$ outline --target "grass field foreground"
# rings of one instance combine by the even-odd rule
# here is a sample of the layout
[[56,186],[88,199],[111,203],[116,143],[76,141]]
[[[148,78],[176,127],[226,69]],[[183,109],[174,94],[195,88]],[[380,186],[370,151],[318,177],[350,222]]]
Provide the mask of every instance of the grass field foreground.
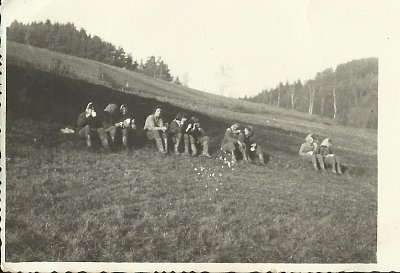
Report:
[[8,262],[31,261],[173,262],[232,262],[363,263],[376,261],[377,174],[375,165],[368,161],[358,161],[363,171],[348,170],[344,176],[336,176],[329,173],[317,174],[295,154],[274,150],[268,151],[273,155],[267,167],[240,164],[231,166],[219,159],[191,158],[178,156],[156,157],[154,146],[148,146],[134,150],[130,153],[103,153],[97,150],[93,152],[83,150],[81,142],[60,140],[58,133],[48,135],[48,139],[38,142],[33,141],[50,126],[45,122],[14,120],[7,127],[7,200],[6,223],[6,256]]

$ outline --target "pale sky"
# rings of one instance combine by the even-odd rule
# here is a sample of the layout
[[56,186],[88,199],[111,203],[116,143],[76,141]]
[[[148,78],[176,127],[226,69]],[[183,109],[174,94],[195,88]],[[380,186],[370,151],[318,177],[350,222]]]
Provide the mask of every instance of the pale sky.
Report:
[[49,19],[53,22],[65,23],[70,22],[92,34],[123,48],[139,61],[151,55],[162,57],[169,65],[173,76],[179,75],[181,79],[187,76],[190,87],[205,91],[234,97],[258,94],[262,89],[274,87],[280,82],[293,81],[299,78],[303,81],[313,77],[320,71],[354,59],[378,56],[379,30],[378,1],[374,0],[311,1],[301,0],[166,0],[120,0],[116,1],[92,0],[6,0],[2,13],[3,22],[7,26],[15,19],[25,23]]

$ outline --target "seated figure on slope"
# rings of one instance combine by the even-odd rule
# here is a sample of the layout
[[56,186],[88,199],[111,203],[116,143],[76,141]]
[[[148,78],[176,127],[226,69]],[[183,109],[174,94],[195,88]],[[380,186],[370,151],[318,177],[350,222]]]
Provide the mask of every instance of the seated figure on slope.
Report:
[[185,154],[188,155],[189,153],[189,137],[186,132],[185,127],[187,119],[187,114],[185,113],[178,113],[175,118],[170,124],[169,129],[169,133],[171,134],[173,142],[174,142],[174,152],[176,155],[180,155],[180,153],[179,149],[180,145],[183,140],[185,141]]
[[115,146],[115,142],[116,128],[115,124],[117,119],[117,112],[118,106],[113,103],[109,103],[103,112],[103,119],[102,121],[103,127],[106,133],[109,134],[111,141],[112,148],[116,147]]
[[318,152],[318,146],[316,142],[314,142],[314,139],[312,134],[308,134],[305,139],[305,143],[302,144],[299,151],[299,155],[305,159],[307,161],[312,163],[313,165],[314,170],[318,172],[319,171],[318,166],[319,163],[321,170],[325,170],[322,156],[316,152]]
[[104,148],[108,151],[108,141],[107,136],[102,123],[102,118],[98,116],[95,105],[91,101],[87,106],[84,112],[83,112],[78,116],[77,123],[78,128],[77,132],[80,137],[86,140],[87,149],[92,147],[92,137],[96,134],[98,134]]
[[264,153],[262,148],[257,142],[257,140],[254,129],[251,125],[247,125],[244,130],[244,134],[241,134],[239,138],[241,138],[245,146],[246,155],[248,159],[248,161],[251,161],[254,156],[258,157],[258,164],[264,166],[265,166]]
[[342,170],[340,162],[340,157],[332,153],[331,147],[332,143],[331,139],[327,138],[322,141],[322,142],[319,149],[319,154],[321,155],[326,166],[332,166],[332,173],[341,175],[342,174]]
[[[189,122],[185,131],[189,135],[189,139],[192,152],[192,156],[197,156],[197,148],[201,148],[202,150],[201,156],[210,157],[212,156],[209,153],[209,137],[205,135],[205,130],[201,127],[199,118],[195,117],[192,117],[189,121]],[[185,147],[186,145],[187,141],[186,143],[185,141]]]
[[238,123],[234,123],[231,127],[226,129],[224,137],[222,141],[221,148],[222,152],[227,153],[231,153],[232,155],[232,159],[235,163],[237,161],[236,154],[237,150],[239,150],[243,156],[243,158],[247,163],[248,159],[248,158],[246,154],[246,150],[245,145],[241,140],[241,132],[240,132]]
[[153,113],[149,115],[146,119],[144,127],[144,131],[145,131],[148,139],[151,140],[155,140],[158,151],[165,156],[168,152],[168,140],[166,130],[167,132],[167,126],[165,125],[163,120],[161,116],[162,110],[161,106],[156,106],[154,109]]
[[122,146],[124,149],[128,149],[128,140],[133,134],[136,130],[136,125],[132,113],[129,112],[129,109],[127,105],[123,104],[120,107],[120,116],[116,124],[115,125],[116,129],[121,131],[122,139]]

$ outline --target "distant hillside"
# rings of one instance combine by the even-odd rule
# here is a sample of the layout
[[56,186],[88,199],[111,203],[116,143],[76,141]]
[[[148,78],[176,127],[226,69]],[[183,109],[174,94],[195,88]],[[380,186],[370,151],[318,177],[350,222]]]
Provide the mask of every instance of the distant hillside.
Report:
[[[272,130],[285,130],[302,134],[310,131],[322,135],[336,135],[339,131],[341,136],[348,140],[356,135],[372,136],[377,133],[364,130],[346,130],[341,126],[336,126],[336,121],[330,118],[322,117],[261,104],[220,96],[173,84],[138,73],[90,60],[7,41],[7,67],[23,68],[26,72],[23,73],[24,77],[15,80],[25,82],[29,85],[36,85],[34,81],[45,81],[42,77],[37,78],[37,75],[51,74],[60,78],[76,80],[99,86],[99,90],[105,87],[109,90],[155,100],[163,104],[167,103],[190,112],[197,112],[215,119],[233,120],[245,124],[266,126]],[[52,92],[56,92],[60,87],[56,84],[43,84]],[[16,90],[7,88],[7,99],[15,92],[22,92],[22,86]],[[13,75],[7,71],[7,76],[9,80]],[[82,94],[86,91],[79,89]]]
[[157,60],[154,56],[149,56],[145,63],[134,60],[133,56],[129,53],[125,52],[124,48],[103,40],[96,35],[92,36],[86,33],[85,29],[78,30],[73,23],[59,24],[61,23],[52,23],[48,18],[45,22],[33,22],[26,25],[15,20],[7,29],[7,39],[16,42],[50,50],[74,56],[81,57],[97,61],[133,71],[135,71],[157,78],[167,81],[172,81],[173,77],[171,76],[169,67],[159,56]]
[[338,65],[335,70],[331,69],[327,69],[317,74],[314,79],[309,80],[303,85],[299,80],[291,84],[287,82],[286,84],[281,83],[275,88],[268,90],[264,90],[256,96],[245,99],[250,101],[273,105],[284,108],[332,118],[339,121],[340,124],[364,128],[377,128],[378,118],[378,58],[367,58],[353,61]]

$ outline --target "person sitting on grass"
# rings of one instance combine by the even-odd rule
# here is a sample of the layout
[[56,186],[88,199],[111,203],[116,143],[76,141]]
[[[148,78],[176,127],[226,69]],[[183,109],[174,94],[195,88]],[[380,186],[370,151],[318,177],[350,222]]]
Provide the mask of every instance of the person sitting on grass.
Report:
[[102,120],[97,114],[95,105],[91,102],[89,102],[84,112],[79,115],[77,120],[78,132],[79,137],[86,139],[86,144],[89,149],[92,147],[92,138],[94,134],[98,134],[104,148],[104,149],[108,150],[109,149],[108,145],[108,141],[106,133],[103,127]]
[[133,117],[132,113],[129,112],[129,109],[127,105],[123,104],[120,107],[120,117],[115,125],[117,129],[117,130],[121,130],[122,140],[122,145],[123,149],[128,149],[128,140],[136,130],[136,127],[135,120]]
[[245,150],[248,161],[249,161],[253,160],[251,159],[255,154],[258,158],[258,164],[262,166],[266,166],[264,158],[264,153],[262,147],[257,143],[257,139],[255,134],[254,129],[251,125],[249,125],[244,128],[244,134],[241,134],[240,137],[245,145]]
[[241,132],[239,129],[239,127],[238,123],[234,123],[231,127],[226,129],[224,137],[222,141],[221,147],[221,151],[225,153],[231,153],[232,155],[232,161],[237,162],[236,154],[237,150],[239,150],[243,156],[243,158],[247,163],[248,159],[248,158],[246,154],[245,147],[244,143],[239,139]]
[[[180,155],[179,148],[179,146],[182,141],[184,137],[187,138],[187,142],[189,142],[188,136],[186,133],[184,126],[186,123],[187,117],[186,113],[178,113],[175,118],[170,124],[169,128],[169,132],[172,136],[172,137],[174,144],[174,152],[176,155]],[[185,152],[188,154],[188,149],[187,147],[187,152],[185,148]]]
[[331,147],[332,143],[331,139],[327,138],[322,141],[322,142],[319,149],[319,154],[321,155],[326,166],[332,166],[332,173],[342,175],[342,170],[340,162],[340,157],[332,153]]
[[115,142],[116,128],[115,124],[117,117],[116,115],[117,113],[118,106],[113,103],[109,103],[103,112],[103,122],[102,120],[103,127],[106,133],[110,135],[112,149],[116,148],[115,147]]
[[202,150],[202,156],[211,158],[210,157],[212,156],[209,154],[209,137],[205,135],[205,130],[201,127],[199,118],[195,117],[192,117],[189,121],[186,131],[189,136],[190,144],[192,152],[192,156],[197,156],[197,147],[201,148]]
[[318,165],[319,163],[321,170],[325,170],[322,156],[316,152],[318,152],[318,146],[316,142],[314,142],[314,139],[312,134],[308,134],[305,139],[305,143],[302,144],[299,151],[299,155],[302,157],[307,161],[312,163],[315,171],[319,172]]
[[161,118],[162,109],[159,105],[154,108],[153,114],[150,114],[146,119],[144,127],[144,130],[146,133],[148,140],[155,140],[158,151],[165,156],[168,152],[168,140],[166,130],[167,132],[167,127],[164,123],[162,117]]

